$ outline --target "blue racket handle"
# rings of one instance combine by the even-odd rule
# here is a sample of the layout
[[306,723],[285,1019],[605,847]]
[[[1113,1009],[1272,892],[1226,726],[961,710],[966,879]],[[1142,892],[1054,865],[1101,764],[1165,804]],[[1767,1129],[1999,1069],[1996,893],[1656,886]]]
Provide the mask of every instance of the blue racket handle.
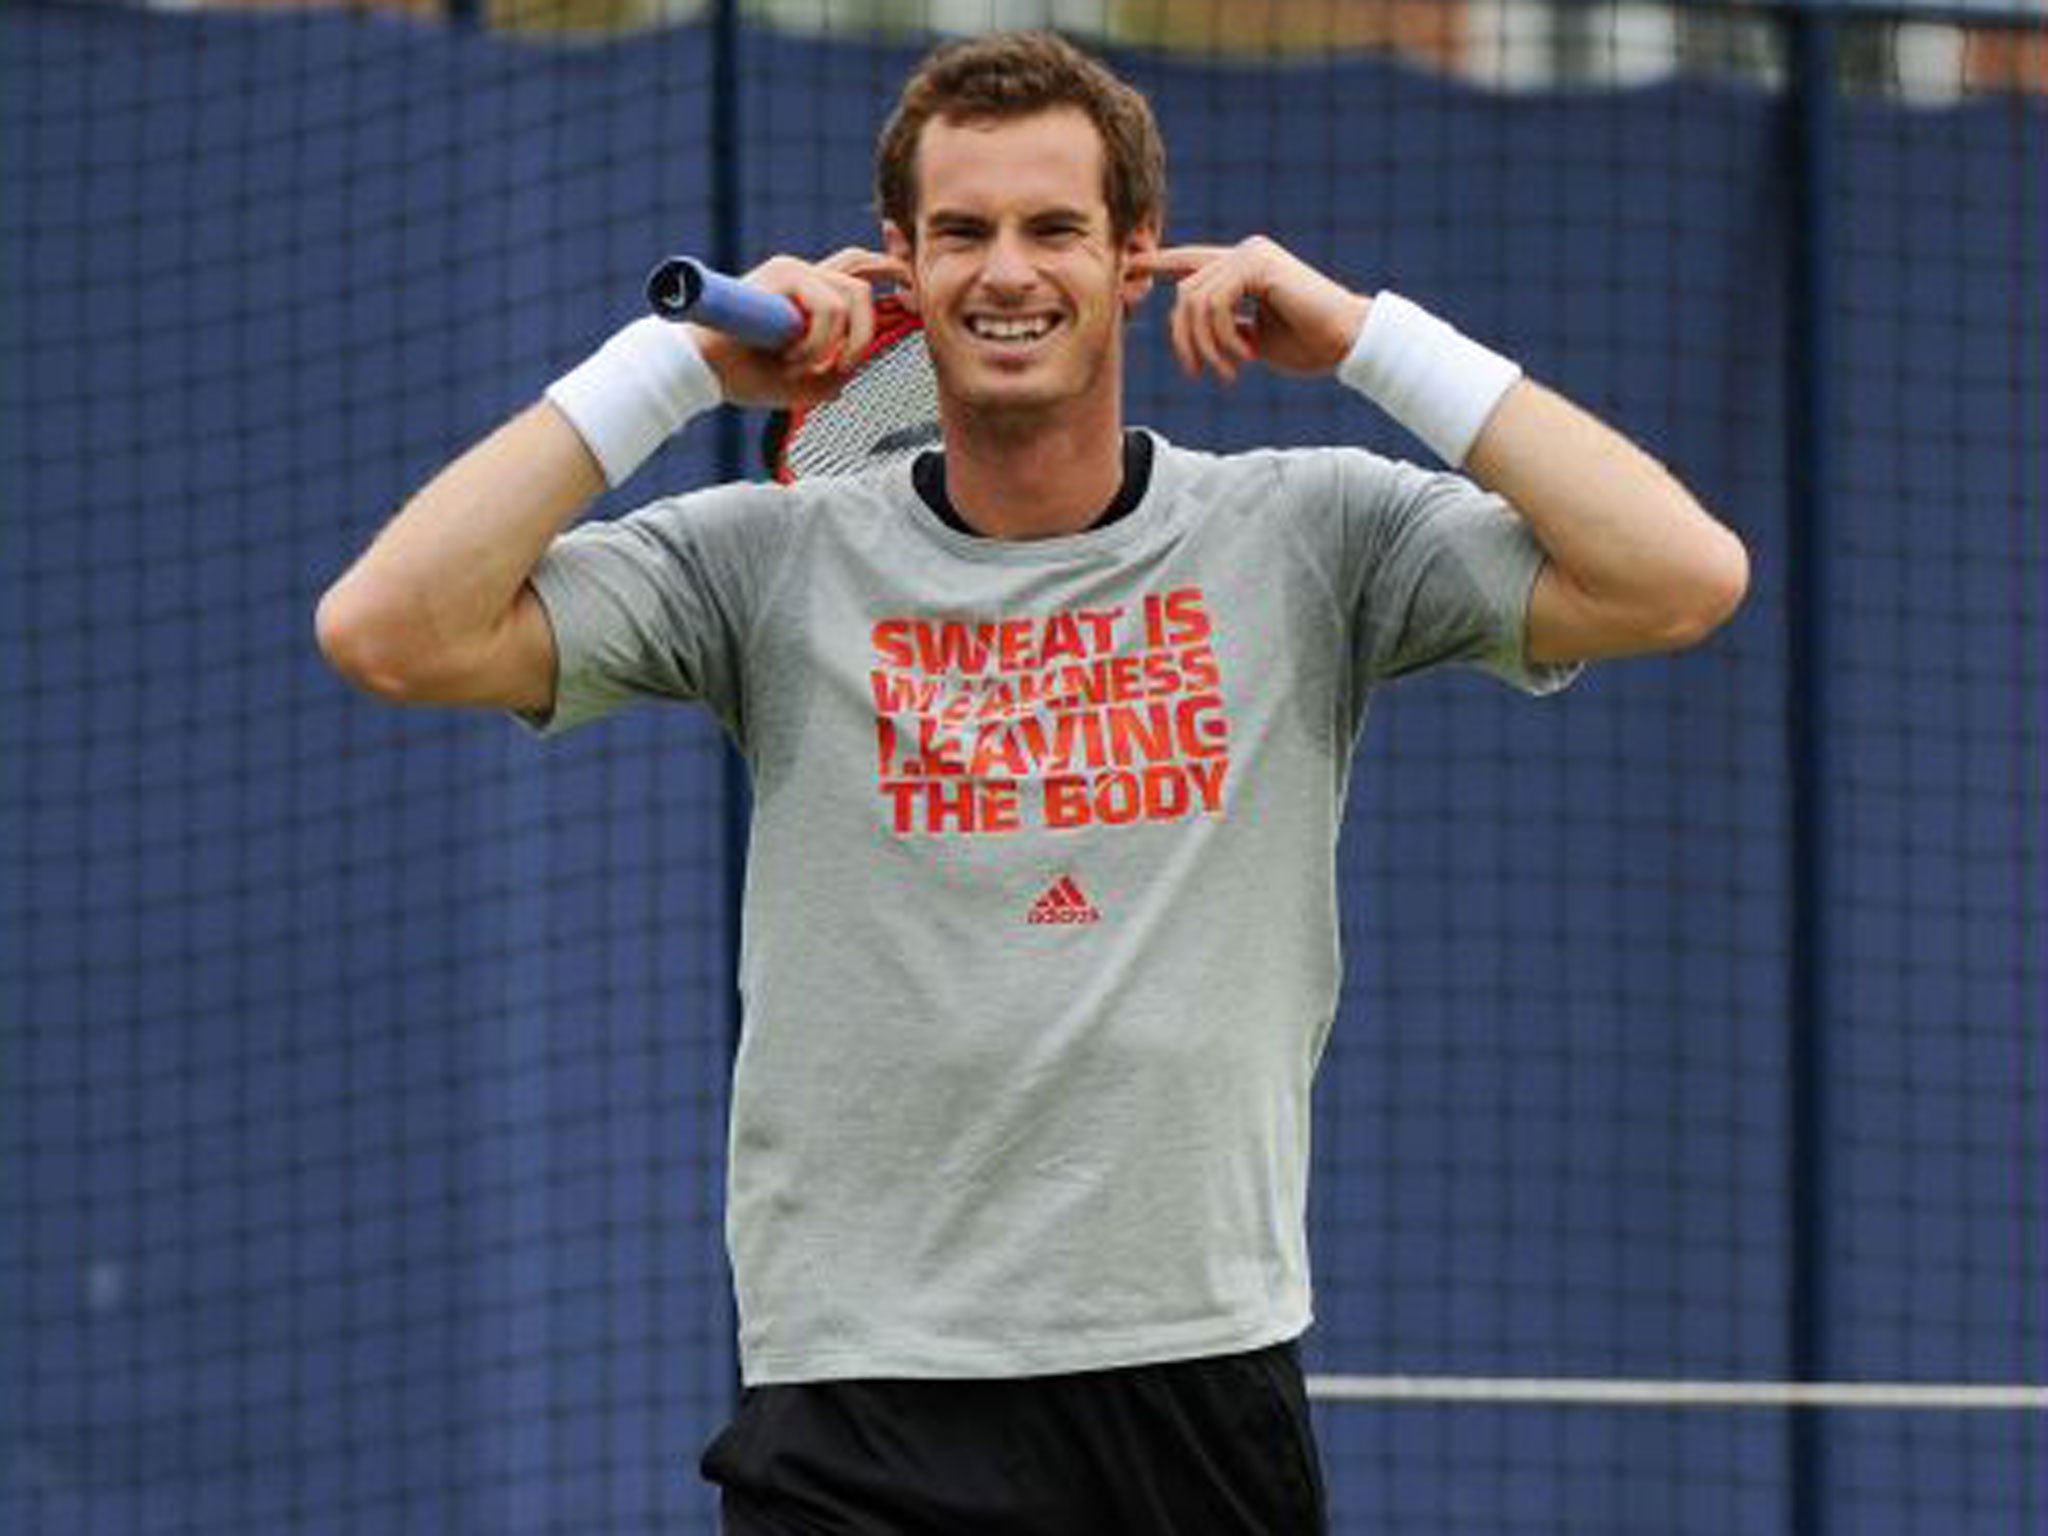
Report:
[[795,304],[783,296],[752,287],[741,280],[726,275],[691,257],[675,256],[660,263],[650,275],[647,286],[648,303],[655,314],[671,322],[694,321],[730,335],[757,348],[780,348],[801,332],[805,320]]

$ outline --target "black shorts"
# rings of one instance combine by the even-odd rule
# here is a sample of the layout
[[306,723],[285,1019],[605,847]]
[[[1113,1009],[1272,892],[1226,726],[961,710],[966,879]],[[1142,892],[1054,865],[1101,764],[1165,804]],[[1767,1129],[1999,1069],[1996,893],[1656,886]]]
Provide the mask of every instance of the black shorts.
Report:
[[1177,1536],[1320,1536],[1327,1530],[1325,1496],[1296,1346],[1290,1342],[1250,1353],[1087,1373],[1002,1380],[888,1380],[823,1382],[747,1389],[734,1420],[704,1451],[702,1473],[721,1488],[724,1536]]

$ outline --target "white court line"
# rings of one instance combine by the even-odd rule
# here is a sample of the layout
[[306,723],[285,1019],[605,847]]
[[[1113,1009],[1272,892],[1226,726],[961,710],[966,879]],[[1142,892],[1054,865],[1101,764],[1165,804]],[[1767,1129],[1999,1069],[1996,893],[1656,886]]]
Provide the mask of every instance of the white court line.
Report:
[[1503,1378],[1393,1375],[1381,1376],[1325,1374],[1306,1378],[1310,1397],[1327,1402],[1412,1402],[1634,1406],[1678,1409],[1700,1407],[1920,1409],[2048,1411],[2048,1386],[2013,1384],[1560,1378]]

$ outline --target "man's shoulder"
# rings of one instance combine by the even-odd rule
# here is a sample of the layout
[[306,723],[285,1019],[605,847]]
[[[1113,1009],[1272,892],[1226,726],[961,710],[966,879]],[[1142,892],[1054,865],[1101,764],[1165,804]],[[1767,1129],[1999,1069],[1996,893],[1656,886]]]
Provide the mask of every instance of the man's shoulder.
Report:
[[1362,448],[1346,445],[1263,446],[1223,451],[1177,445],[1154,432],[1159,462],[1174,483],[1195,497],[1233,500],[1248,493],[1295,502],[1306,500],[1321,503],[1334,494],[1376,486],[1401,473],[1403,465]]
[[875,517],[890,505],[878,473],[860,476],[822,476],[789,483],[766,480],[734,480],[682,491],[646,502],[627,515],[631,518],[671,525],[696,537],[781,538],[793,527],[826,519]]
[[779,511],[829,509],[884,501],[888,469],[875,469],[862,474],[814,476],[788,482],[771,479],[734,479],[676,492],[652,501],[649,506],[673,506],[688,510],[749,511],[772,515]]
[[1263,473],[1292,469],[1329,469],[1341,466],[1396,466],[1402,461],[1390,459],[1365,448],[1350,444],[1261,445],[1234,449],[1214,449],[1175,442],[1149,426],[1143,429],[1154,441],[1159,459],[1190,467],[1206,467],[1228,472]]

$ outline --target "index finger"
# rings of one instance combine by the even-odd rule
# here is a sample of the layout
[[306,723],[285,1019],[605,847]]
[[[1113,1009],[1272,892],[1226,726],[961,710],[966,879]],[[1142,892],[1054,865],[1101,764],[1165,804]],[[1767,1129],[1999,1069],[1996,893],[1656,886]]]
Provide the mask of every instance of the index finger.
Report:
[[1175,281],[1194,274],[1227,254],[1231,248],[1212,245],[1182,245],[1135,252],[1130,258],[1130,267],[1139,273],[1163,276]]
[[886,281],[906,286],[912,277],[907,264],[888,254],[856,246],[850,246],[841,249],[817,264],[822,268],[870,281]]

